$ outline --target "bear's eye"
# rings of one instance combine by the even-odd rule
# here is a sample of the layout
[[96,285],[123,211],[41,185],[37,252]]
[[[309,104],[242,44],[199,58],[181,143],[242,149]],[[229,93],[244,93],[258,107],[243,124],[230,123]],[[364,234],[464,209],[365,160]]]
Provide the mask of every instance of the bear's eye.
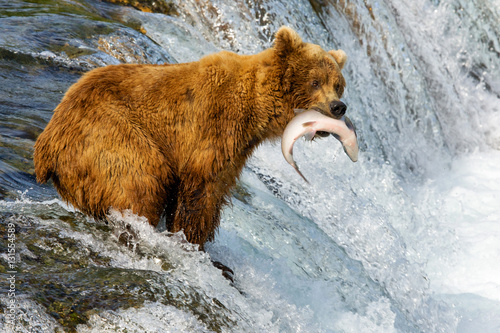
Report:
[[312,87],[315,88],[319,88],[320,84],[321,83],[317,80],[313,80],[311,84]]
[[344,90],[344,86],[339,83],[340,84],[335,85],[334,88],[337,93],[337,94],[340,98],[343,94]]

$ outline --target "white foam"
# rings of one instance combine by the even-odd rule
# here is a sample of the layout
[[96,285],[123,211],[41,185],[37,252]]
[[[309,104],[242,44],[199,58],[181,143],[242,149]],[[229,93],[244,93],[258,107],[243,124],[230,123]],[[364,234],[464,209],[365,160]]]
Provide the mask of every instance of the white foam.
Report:
[[[25,295],[16,295],[16,313],[13,326],[12,322],[8,322],[6,317],[3,315],[0,316],[0,331],[7,332],[41,332],[45,333],[62,331],[62,328],[58,322],[46,312],[45,308],[36,302],[30,299]],[[7,298],[5,293],[4,295],[0,295],[0,301],[6,309],[9,304],[10,299]]]
[[[420,195],[423,205],[431,205],[435,211],[435,229],[450,229],[456,236],[453,249],[443,249],[441,253],[429,254],[429,272],[432,282],[431,286],[435,292],[456,294],[465,293],[473,293],[492,300],[500,301],[500,171],[500,151],[493,150],[485,152],[478,152],[457,158],[453,163],[450,171],[443,173],[438,177],[430,182],[428,186],[428,197],[424,199],[425,194]],[[439,243],[439,238],[433,240]]]
[[212,332],[192,314],[180,310],[172,306],[156,302],[146,302],[142,307],[136,308],[120,309],[116,311],[107,310],[91,316],[87,324],[78,326],[78,331],[82,333],[124,332],[201,332]]
[[379,301],[370,303],[369,302],[367,313],[364,315],[359,313],[347,312],[342,314],[335,324],[335,329],[340,332],[351,333],[365,332],[378,333],[396,333],[397,331],[394,326],[395,315],[390,308],[390,303],[386,298]]

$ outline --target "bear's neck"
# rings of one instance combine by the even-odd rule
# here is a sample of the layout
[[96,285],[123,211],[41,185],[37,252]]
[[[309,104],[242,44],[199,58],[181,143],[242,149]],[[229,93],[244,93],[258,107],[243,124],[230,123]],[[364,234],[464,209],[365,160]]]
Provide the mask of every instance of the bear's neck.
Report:
[[212,87],[212,91],[201,97],[207,107],[207,113],[203,122],[210,122],[217,118],[217,125],[207,131],[206,138],[213,137],[209,145],[217,145],[221,143],[225,146],[217,150],[220,155],[217,160],[229,161],[238,168],[238,174],[253,152],[263,141],[280,138],[288,120],[288,114],[294,112],[286,109],[286,97],[283,91],[281,80],[284,75],[283,65],[277,59],[275,51],[271,48],[254,55],[238,55],[231,52],[223,51],[200,60],[201,82],[216,82]]
[[[274,49],[270,48],[255,55],[238,55],[231,52],[223,51],[200,60],[204,71],[209,63],[213,71],[208,80],[219,82],[221,88],[211,93],[221,97],[216,103],[221,103],[228,99],[230,103],[209,109],[222,113],[222,115],[213,115],[221,120],[221,128],[233,134],[233,140],[227,141],[234,144],[239,163],[242,167],[258,145],[264,141],[276,139],[280,137],[289,119],[289,114],[293,114],[287,102],[287,97],[283,90],[281,80],[285,74],[283,64],[279,62]],[[212,96],[207,96],[207,101]]]
[[254,84],[253,89],[255,96],[254,105],[251,101],[245,111],[252,115],[251,120],[246,124],[248,128],[253,128],[248,132],[249,138],[247,150],[252,150],[263,141],[276,139],[281,136],[288,121],[290,120],[288,116],[290,107],[281,80],[285,73],[286,68],[277,59],[274,49],[270,48],[254,56],[252,60],[254,75]]

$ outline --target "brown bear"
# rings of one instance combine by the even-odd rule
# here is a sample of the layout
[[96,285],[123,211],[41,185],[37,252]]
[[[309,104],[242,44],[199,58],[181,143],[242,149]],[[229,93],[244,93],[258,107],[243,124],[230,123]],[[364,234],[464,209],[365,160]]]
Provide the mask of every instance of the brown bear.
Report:
[[221,207],[226,203],[246,161],[258,145],[266,140],[280,137],[289,121],[294,117],[294,108],[315,109],[338,120],[345,112],[346,107],[339,99],[343,93],[345,81],[340,71],[348,58],[342,50],[325,51],[320,46],[303,42],[297,33],[290,28],[282,27],[276,34],[273,46],[255,55],[240,55],[226,51],[206,56],[196,62],[176,64],[152,65],[122,64],[95,69],[87,73],[67,91],[46,128],[36,141],[34,158],[37,180],[43,183],[51,178],[61,197],[81,211],[98,219],[105,219],[109,209],[123,210],[130,209],[135,213],[146,217],[154,227],[163,219],[168,230],[174,232],[183,230],[188,241],[202,246],[207,241],[212,240],[219,223]]

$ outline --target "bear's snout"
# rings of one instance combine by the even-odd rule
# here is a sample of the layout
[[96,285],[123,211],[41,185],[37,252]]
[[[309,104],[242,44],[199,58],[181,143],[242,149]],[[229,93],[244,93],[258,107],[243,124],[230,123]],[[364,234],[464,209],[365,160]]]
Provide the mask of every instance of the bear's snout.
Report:
[[343,102],[336,100],[335,100],[330,103],[330,111],[333,116],[337,118],[339,118],[343,116],[345,114],[347,107]]

